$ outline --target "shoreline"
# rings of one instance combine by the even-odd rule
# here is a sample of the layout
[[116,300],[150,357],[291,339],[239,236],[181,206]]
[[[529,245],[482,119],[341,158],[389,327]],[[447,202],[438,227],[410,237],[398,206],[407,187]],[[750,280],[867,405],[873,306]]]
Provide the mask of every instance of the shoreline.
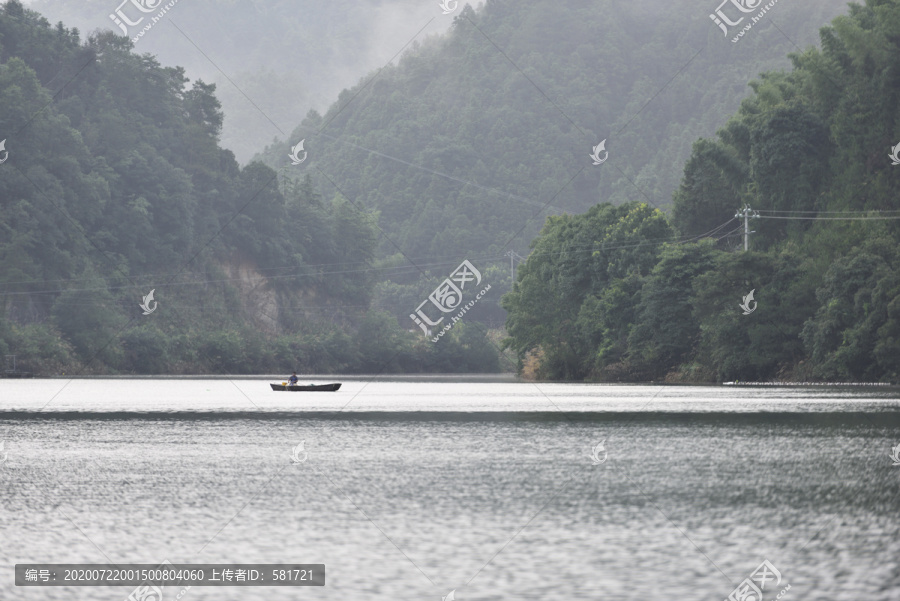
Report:
[[[565,384],[579,386],[648,386],[679,387],[823,387],[831,388],[855,387],[900,388],[900,383],[870,382],[763,381],[731,382],[607,382],[548,380],[529,380],[525,379],[511,373],[476,374],[383,374],[379,375],[363,374],[311,374],[298,376],[301,381],[318,382],[353,381],[382,382],[435,382],[458,383],[510,383],[533,384]],[[0,374],[0,380],[18,381],[27,380],[178,380],[219,380],[272,381],[279,382],[288,380],[285,374],[261,374],[214,375],[208,374],[182,375],[73,375],[59,374],[55,375],[24,377],[4,377]]]

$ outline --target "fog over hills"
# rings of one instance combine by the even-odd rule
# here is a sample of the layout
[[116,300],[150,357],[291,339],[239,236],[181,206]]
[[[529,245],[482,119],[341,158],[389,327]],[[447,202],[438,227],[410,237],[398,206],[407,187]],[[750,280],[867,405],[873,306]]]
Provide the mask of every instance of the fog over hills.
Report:
[[[225,113],[221,145],[232,150],[243,164],[276,136],[282,138],[295,127],[311,108],[325,110],[343,88],[356,84],[360,77],[388,62],[425,24],[431,22],[419,35],[419,39],[445,31],[451,20],[432,18],[441,14],[435,1],[410,0],[179,0],[154,29],[137,42],[134,52],[154,54],[164,66],[184,66],[189,77],[217,84],[217,93]],[[23,4],[44,14],[52,24],[62,20],[67,27],[77,27],[85,37],[99,28],[122,33],[110,17],[118,7],[135,21],[140,14],[129,2],[122,5],[122,0],[33,0]],[[143,0],[152,7],[159,2]]]
[[[261,157],[273,168],[288,167],[290,147],[303,138],[311,156],[304,169],[284,171],[289,176],[312,172],[328,195],[339,189],[351,199],[382,212],[382,226],[393,241],[382,240],[382,256],[403,252],[411,256],[496,255],[512,237],[512,248],[522,254],[548,214],[580,213],[599,202],[641,201],[666,210],[681,179],[694,140],[713,135],[752,92],[747,84],[765,70],[790,68],[788,54],[817,43],[818,29],[847,8],[843,0],[829,0],[812,5],[782,4],[754,28],[754,35],[733,44],[709,18],[716,5],[699,6],[695,1],[651,2],[536,0],[526,3],[493,0],[474,9],[462,6],[450,16],[455,24],[448,35],[412,47],[399,61],[343,93],[322,117],[311,117],[286,140],[267,149]],[[610,160],[600,167],[591,165],[590,150],[605,139]]]
[[[251,373],[278,364],[360,372],[491,371],[498,365],[497,344],[514,350],[523,371],[554,379],[741,379],[779,376],[872,379],[897,377],[900,333],[896,191],[900,175],[887,159],[900,151],[896,130],[896,1],[792,3],[756,0],[725,2],[596,0],[490,0],[475,7],[449,1],[357,3],[221,2],[173,0],[155,22],[149,14],[160,0],[70,3],[38,0],[30,11],[10,0],[0,10],[0,205],[1,354],[17,354],[30,370]],[[487,295],[438,343],[425,324],[458,307],[462,290],[451,296],[446,281],[463,266]],[[748,253],[742,253],[735,213],[747,205],[764,214]],[[735,306],[766,306],[767,323],[743,319]],[[167,310],[145,320],[136,301],[151,297]]]

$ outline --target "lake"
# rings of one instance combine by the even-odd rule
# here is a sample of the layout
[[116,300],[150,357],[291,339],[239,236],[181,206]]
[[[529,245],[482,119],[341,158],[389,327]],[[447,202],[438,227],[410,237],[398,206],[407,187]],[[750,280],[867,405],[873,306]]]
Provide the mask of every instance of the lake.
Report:
[[764,582],[764,599],[850,601],[900,600],[900,466],[892,465],[892,448],[900,444],[900,397],[894,388],[628,386],[445,379],[354,379],[327,377],[312,380],[345,382],[337,393],[272,393],[266,379],[164,379],[0,380],[0,600],[124,600],[134,587],[14,587],[15,563],[320,563],[326,565],[326,586],[301,588],[165,588],[164,601],[239,600],[441,599],[453,590],[456,600],[640,600],[669,598],[722,601],[766,560],[779,574]]

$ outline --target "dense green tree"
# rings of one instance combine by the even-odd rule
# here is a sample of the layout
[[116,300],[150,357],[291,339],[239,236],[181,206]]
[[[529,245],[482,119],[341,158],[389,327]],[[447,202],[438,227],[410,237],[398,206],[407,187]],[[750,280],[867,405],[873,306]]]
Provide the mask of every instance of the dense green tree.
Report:
[[[507,328],[510,338],[507,344],[521,356],[540,348],[545,356],[545,376],[551,378],[584,378],[595,363],[582,357],[597,353],[598,333],[602,333],[604,340],[615,339],[626,340],[632,319],[594,326],[598,306],[629,308],[633,297],[633,277],[645,277],[656,263],[661,243],[671,239],[672,231],[662,213],[636,201],[615,207],[609,204],[596,205],[584,215],[549,218],[526,263],[521,266],[513,290],[503,298],[502,305],[509,313]],[[616,348],[608,347],[601,351],[601,364],[617,360],[626,351],[624,344]],[[620,292],[606,293],[618,287],[625,288]]]
[[118,335],[125,321],[117,309],[114,298],[103,280],[97,277],[92,270],[85,270],[80,280],[89,286],[83,289],[70,289],[60,294],[54,303],[51,312],[53,323],[72,345],[89,368],[96,367],[95,362],[116,367],[120,360],[120,348],[118,342]]
[[807,346],[817,376],[831,380],[866,380],[877,379],[883,375],[895,375],[900,364],[900,355],[892,354],[896,347],[896,307],[900,284],[900,277],[890,265],[896,265],[897,253],[892,247],[886,258],[863,249],[856,249],[833,263],[826,273],[822,285],[816,292],[819,303],[815,316],[808,320],[803,329],[802,336]]
[[[814,305],[814,298],[803,284],[802,273],[798,266],[798,257],[788,254],[742,253],[721,253],[715,257],[715,266],[694,278],[693,316],[700,333],[694,359],[718,380],[764,380],[788,374],[794,365],[805,356],[799,334]],[[753,302],[749,303],[750,315],[738,306],[752,290],[754,294]]]
[[723,145],[713,141],[701,139],[694,144],[692,155],[685,166],[682,182],[674,197],[674,205],[671,216],[673,225],[685,236],[700,236],[711,232],[720,233],[715,230],[741,207],[741,192],[748,182],[749,174],[745,164],[735,152]]
[[[504,296],[510,347],[545,378],[645,379],[766,379],[780,377],[896,379],[900,336],[899,225],[882,212],[899,210],[900,174],[886,157],[900,138],[900,4],[885,0],[855,4],[821,31],[821,44],[788,56],[793,68],[761,73],[734,115],[746,75],[721,53],[695,54],[696,25],[669,33],[684,4],[671,2],[648,20],[639,3],[621,10],[541,0],[523,8],[498,0],[460,10],[448,35],[415,45],[401,60],[343,93],[322,115],[311,111],[287,141],[275,141],[256,162],[242,168],[219,142],[225,119],[213,84],[189,81],[182,68],[166,67],[113,32],[96,32],[87,39],[9,0],[0,12],[0,128],[11,157],[0,169],[0,348],[45,368],[243,372],[283,365],[312,371],[449,370],[494,367],[489,343],[474,312],[435,343],[421,336],[406,316],[454,267],[446,257],[471,257],[490,283]],[[748,253],[733,253],[734,210],[745,203],[762,212]],[[542,222],[544,226],[512,283],[502,252],[523,248]],[[156,288],[160,309],[149,321],[134,322],[139,298]],[[305,138],[311,158],[303,166],[287,165],[287,146]],[[606,137],[610,163],[595,168],[587,163],[587,148]],[[718,73],[723,84],[711,93],[691,73]],[[663,205],[680,177],[670,222],[650,204]],[[753,288],[758,309],[744,316],[737,303]],[[765,37],[743,37],[741,51],[759,49]],[[690,141],[723,123],[715,138]],[[830,3],[796,9],[822,14]],[[376,286],[377,273],[391,278]],[[719,33],[705,21],[707,36]],[[768,65],[787,66],[782,56]]]
[[714,267],[714,253],[711,243],[704,242],[697,244],[674,245],[663,248],[659,261],[646,279],[640,292],[640,304],[636,307],[633,319],[635,325],[629,334],[627,360],[633,372],[642,379],[658,379],[674,366],[678,366],[694,352],[700,336],[700,327],[692,314],[693,284],[697,277],[709,272]]
[[[709,237],[711,241],[667,246],[651,271],[639,270],[628,280],[598,278],[578,311],[574,338],[565,327],[592,267],[549,263],[533,252],[522,274],[531,277],[541,268],[541,278],[517,281],[518,290],[507,297],[509,344],[522,357],[539,346],[543,351],[536,374],[545,377],[645,379],[765,380],[779,378],[842,380],[890,380],[900,374],[900,288],[897,217],[900,176],[886,156],[900,138],[900,114],[896,109],[900,86],[900,4],[870,0],[821,30],[822,47],[793,54],[793,71],[764,73],[751,84],[754,93],[718,133],[717,139],[696,141],[674,200],[672,223],[686,239]],[[735,252],[728,240],[743,225],[728,220],[743,203],[762,213],[754,223],[749,253]],[[548,252],[563,252],[566,241],[548,224],[533,247]],[[757,306],[749,313],[737,306],[753,290]],[[567,220],[589,222],[590,212]],[[542,299],[540,312],[525,300]]]
[[[287,137],[267,147],[260,158],[276,169],[286,164],[289,147],[304,138],[315,162],[347,197],[379,212],[379,226],[388,234],[379,245],[379,256],[387,257],[401,250],[410,257],[493,256],[512,238],[511,248],[522,254],[548,214],[581,213],[600,201],[618,204],[637,199],[665,208],[678,184],[693,139],[708,135],[738,107],[746,92],[747,73],[790,65],[784,53],[794,48],[782,38],[743,39],[737,57],[709,19],[690,18],[698,7],[687,0],[658,3],[627,3],[538,0],[522,5],[504,1],[487,2],[475,8],[461,4],[448,35],[416,43],[396,62],[361,79],[359,84],[341,93],[321,117],[307,118]],[[788,37],[800,29],[809,33],[845,8],[842,0],[829,1],[802,7],[779,6]],[[743,184],[727,181],[717,202],[727,206],[727,213],[699,211],[714,223],[699,234],[733,216]],[[592,167],[586,154],[604,138],[611,153],[607,165]],[[706,40],[710,51],[698,52],[697,40]],[[716,86],[707,85],[709,74],[714,74]],[[323,191],[332,182],[320,181]]]
[[583,371],[594,379],[634,380],[634,375],[622,362],[628,348],[628,339],[635,321],[635,309],[639,305],[643,279],[640,274],[633,272],[627,276],[613,281],[596,295],[588,295],[580,308],[576,324],[578,347],[584,361]]
[[[182,68],[163,68],[152,56],[133,53],[133,42],[106,30],[81,41],[77,31],[51,27],[40,15],[11,0],[0,9],[0,138],[5,138],[8,158],[0,168],[0,313],[2,348],[38,368],[145,373],[216,371],[239,373],[268,370],[273,357],[265,338],[295,333],[311,348],[322,347],[331,352],[313,356],[318,368],[361,368],[350,336],[333,332],[332,322],[353,333],[371,297],[376,229],[370,214],[341,200],[324,204],[311,178],[290,182],[259,161],[243,168],[218,144],[224,118],[214,85],[189,81]],[[160,309],[146,323],[138,304],[153,289]],[[32,344],[20,334],[27,327],[36,340],[57,339],[57,344]],[[323,309],[311,315],[301,308],[312,299]],[[41,347],[48,355],[40,359],[33,354]]]
[[150,325],[144,325],[131,329],[121,337],[121,344],[123,351],[122,371],[145,374],[163,374],[171,369],[172,359],[169,352],[170,340],[165,333]]

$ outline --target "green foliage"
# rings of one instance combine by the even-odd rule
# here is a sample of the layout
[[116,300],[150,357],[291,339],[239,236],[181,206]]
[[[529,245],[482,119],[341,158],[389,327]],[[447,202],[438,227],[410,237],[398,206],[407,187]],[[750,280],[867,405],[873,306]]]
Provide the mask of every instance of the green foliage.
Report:
[[816,376],[832,380],[862,380],[877,379],[885,375],[896,375],[900,359],[897,351],[897,300],[900,293],[900,274],[891,266],[896,264],[896,253],[892,248],[887,259],[862,249],[856,249],[834,262],[826,272],[822,286],[816,292],[820,307],[803,329],[802,336],[815,366]]
[[71,345],[62,340],[60,333],[49,323],[20,325],[0,320],[0,349],[5,354],[14,354],[16,358],[16,369],[20,371],[40,374],[65,372],[66,366],[78,365],[74,358]]
[[[522,356],[541,347],[545,357],[542,376],[555,379],[586,377],[594,365],[594,355],[603,365],[619,359],[626,350],[613,341],[627,339],[636,278],[641,279],[650,272],[657,260],[661,244],[671,238],[671,230],[662,214],[642,203],[627,203],[617,207],[607,204],[597,205],[581,216],[549,217],[526,263],[520,268],[513,290],[503,298],[502,305],[509,313],[506,326],[511,340],[506,344]],[[600,314],[609,315],[610,319],[597,320]]]
[[[0,347],[43,369],[251,373],[255,371],[422,371],[495,369],[497,356],[472,312],[436,343],[421,337],[406,317],[452,268],[446,257],[494,257],[534,236],[543,210],[584,212],[548,218],[512,283],[501,258],[481,271],[498,292],[478,308],[496,320],[501,292],[511,347],[521,359],[539,356],[541,377],[577,379],[763,379],[808,374],[827,379],[892,379],[900,372],[900,312],[896,223],[758,219],[750,253],[730,254],[731,215],[743,203],[791,217],[802,211],[868,211],[898,209],[900,172],[891,167],[886,154],[900,139],[900,7],[895,1],[869,0],[821,30],[821,46],[790,55],[793,70],[762,73],[735,115],[745,76],[724,53],[701,53],[684,75],[669,80],[695,52],[695,25],[671,33],[672,19],[690,3],[670,2],[649,18],[639,2],[619,10],[539,0],[525,8],[498,1],[460,11],[447,38],[427,40],[377,75],[342,93],[322,116],[312,111],[291,136],[291,144],[304,137],[321,173],[287,165],[287,142],[277,142],[243,169],[219,142],[225,119],[214,87],[132,51],[131,41],[103,31],[86,39],[9,0],[0,12],[0,126],[11,154],[0,176]],[[609,136],[612,164],[575,173],[591,144]],[[817,21],[790,18],[792,10],[825,14],[837,1],[781,8],[786,23]],[[160,312],[141,317],[136,300],[157,286]],[[661,205],[676,187],[671,220],[634,198],[650,198]],[[736,304],[753,288],[760,307],[743,316]],[[764,43],[762,36],[747,36],[741,42],[747,55]],[[717,76],[716,98],[696,77]],[[688,143],[724,122],[715,138]],[[392,280],[375,285],[375,267],[389,273]],[[788,65],[773,54],[769,66]]]
[[727,220],[731,212],[740,206],[741,198],[741,191],[746,185],[749,174],[744,162],[738,157],[735,151],[713,141],[701,139],[694,144],[693,152],[685,167],[682,182],[674,197],[674,204],[672,212],[672,223],[682,234],[690,236],[700,236],[714,231],[720,225]]
[[170,369],[171,363],[170,349],[171,343],[165,333],[150,325],[144,325],[127,331],[121,338],[121,345],[124,353],[122,369],[125,372],[144,374],[164,374]]
[[[765,72],[751,86],[755,92],[712,140],[696,141],[674,200],[672,225],[689,239],[709,238],[700,244],[672,244],[653,256],[655,265],[634,270],[628,279],[601,276],[617,266],[617,257],[606,257],[601,266],[549,262],[545,255],[567,251],[563,224],[583,224],[599,236],[605,226],[593,219],[593,209],[584,215],[548,221],[513,293],[504,298],[511,338],[507,343],[523,360],[527,353],[542,357],[537,375],[555,378],[757,380],[812,377],[827,380],[896,380],[900,370],[900,231],[896,221],[875,221],[879,210],[900,210],[900,176],[886,156],[900,138],[900,43],[900,3],[869,0],[821,31],[822,47],[792,55],[793,72]],[[727,239],[738,224],[726,222],[744,202],[767,213],[755,221],[750,253],[732,253]],[[757,310],[745,315],[737,305],[753,289]],[[801,219],[819,213],[818,217],[851,216],[870,220]]]
[[59,295],[53,305],[51,311],[52,321],[56,327],[73,346],[75,351],[88,367],[95,361],[116,367],[120,360],[120,350],[118,342],[118,333],[126,321],[118,312],[112,295],[103,281],[96,278],[92,274],[86,273],[82,280],[92,286],[86,289],[69,289]]
[[[457,11],[449,35],[413,43],[397,63],[369,74],[339,96],[323,115],[312,114],[285,139],[271,145],[259,156],[274,169],[286,164],[290,146],[303,138],[319,166],[347,197],[378,212],[382,229],[408,257],[495,256],[511,248],[522,254],[543,223],[542,207],[555,214],[584,212],[599,201],[617,205],[640,198],[665,208],[691,153],[691,140],[709,134],[736,109],[745,95],[747,70],[790,66],[784,54],[794,46],[744,39],[737,59],[709,19],[688,17],[699,10],[692,1],[612,3],[607,0],[587,3],[576,0],[536,0],[523,4],[495,1]],[[778,5],[787,36],[807,37],[821,23],[844,10],[844,0],[826,0],[807,6]],[[602,139],[608,139],[610,162],[600,168],[591,168],[587,154]],[[714,227],[732,216],[740,183],[735,193],[718,199],[729,214],[704,212]],[[378,251],[381,258],[395,254],[398,248],[383,238]],[[725,48],[697,53],[697,39]],[[323,190],[331,190],[331,182],[320,181]]]
[[[218,145],[224,118],[214,85],[186,79],[183,69],[161,67],[152,56],[134,54],[131,41],[108,32],[95,33],[82,43],[77,31],[51,27],[40,15],[11,0],[0,11],[0,137],[6,137],[9,158],[0,171],[0,348],[33,370],[145,373],[269,373],[275,364],[287,369],[374,371],[377,363],[399,350],[398,363],[415,371],[432,364],[432,353],[412,353],[413,343],[396,322],[365,315],[372,293],[378,216],[338,196],[325,203],[310,176],[289,179],[259,161],[240,168],[232,154]],[[138,301],[153,288],[159,310],[143,316]]]
[[364,373],[378,373],[383,370],[389,373],[402,371],[401,366],[409,361],[409,337],[395,325],[389,314],[377,312],[369,312],[361,323],[357,333],[360,358],[360,370]]
[[665,375],[665,371],[679,365],[692,354],[700,336],[700,327],[692,314],[693,284],[695,279],[711,270],[714,265],[714,252],[710,243],[668,246],[664,249],[657,264],[646,280],[640,292],[640,302],[634,313],[635,325],[628,337],[628,363],[632,364],[632,369],[644,379],[656,379]]
[[[715,257],[715,266],[694,279],[693,316],[701,334],[694,360],[716,375],[717,380],[767,380],[781,374],[804,356],[799,334],[813,306],[813,299],[801,276],[797,257],[788,254],[776,255],[769,253],[722,253]],[[740,300],[754,290],[755,311],[745,316],[739,306]]]

